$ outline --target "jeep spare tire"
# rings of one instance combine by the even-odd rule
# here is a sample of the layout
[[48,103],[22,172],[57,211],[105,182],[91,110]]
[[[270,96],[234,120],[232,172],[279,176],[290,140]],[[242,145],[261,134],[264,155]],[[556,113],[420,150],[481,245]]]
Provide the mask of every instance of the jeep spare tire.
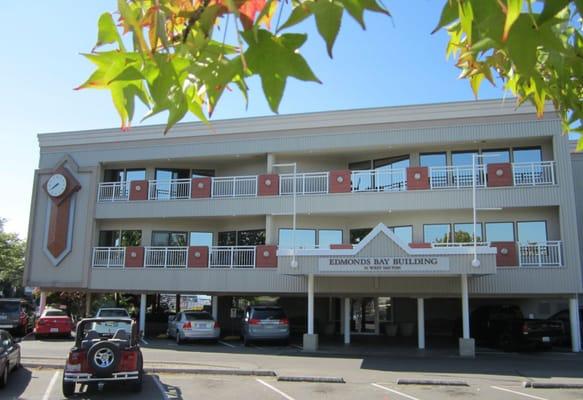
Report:
[[107,341],[103,341],[94,344],[89,350],[87,354],[87,358],[89,365],[97,377],[108,377],[114,372],[121,359],[121,353],[119,347],[115,344]]

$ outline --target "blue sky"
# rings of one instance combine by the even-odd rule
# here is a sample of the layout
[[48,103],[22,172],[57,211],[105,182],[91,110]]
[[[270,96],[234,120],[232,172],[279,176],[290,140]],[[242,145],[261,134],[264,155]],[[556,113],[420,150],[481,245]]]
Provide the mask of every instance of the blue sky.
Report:
[[[93,67],[78,53],[90,51],[96,41],[97,19],[102,12],[115,10],[115,0],[58,1],[36,2],[25,7],[15,0],[2,4],[3,19],[0,25],[0,41],[3,51],[0,64],[0,135],[2,146],[0,161],[2,192],[0,199],[0,217],[8,219],[6,228],[26,238],[33,173],[38,164],[37,133],[119,127],[120,123],[107,92],[94,90],[76,91],[71,90],[86,79]],[[280,109],[280,114],[464,100],[474,99],[468,83],[457,79],[458,72],[444,57],[447,36],[444,32],[434,35],[429,35],[438,20],[443,0],[385,1],[393,16],[392,20],[383,15],[367,14],[367,31],[363,31],[346,15],[335,47],[333,61],[328,58],[323,41],[317,36],[312,19],[294,29],[310,34],[310,39],[300,50],[324,85],[289,80]],[[249,116],[272,115],[262,95],[259,80],[251,79],[250,103],[246,110],[239,92],[226,93],[212,119],[223,119]],[[502,89],[484,85],[479,98],[493,98],[505,96]],[[147,124],[164,122],[164,117],[148,119]],[[139,110],[133,126],[138,125],[144,110]]]

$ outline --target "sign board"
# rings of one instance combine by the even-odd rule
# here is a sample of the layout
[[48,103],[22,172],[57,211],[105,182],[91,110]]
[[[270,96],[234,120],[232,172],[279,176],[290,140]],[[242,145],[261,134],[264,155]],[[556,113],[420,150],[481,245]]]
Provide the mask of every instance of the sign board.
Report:
[[375,257],[348,257],[321,257],[319,260],[319,272],[338,273],[387,273],[410,272],[440,272],[449,271],[449,257],[420,256]]

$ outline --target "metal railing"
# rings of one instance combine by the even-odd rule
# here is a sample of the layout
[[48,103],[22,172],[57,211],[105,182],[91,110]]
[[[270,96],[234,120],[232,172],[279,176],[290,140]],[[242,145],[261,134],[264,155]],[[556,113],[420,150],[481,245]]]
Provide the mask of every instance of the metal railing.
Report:
[[513,181],[515,186],[524,186],[547,185],[555,184],[554,161],[541,161],[543,162],[520,163],[512,163],[513,175]]
[[362,192],[369,191],[380,192],[405,191],[407,188],[406,169],[402,168],[397,169],[384,169],[362,170],[352,171],[351,178],[351,186],[353,192]]
[[[329,172],[313,172],[309,173],[299,173],[295,175],[296,179],[296,195],[313,194],[321,194],[329,192]],[[292,195],[294,188],[294,174],[280,174],[280,188],[279,186],[280,195]]]
[[209,268],[255,268],[256,250],[256,246],[214,246],[210,248],[209,263]]
[[[472,242],[433,242],[435,243],[431,243],[431,247],[435,248],[452,247],[471,247],[475,244]],[[487,242],[478,242],[476,243],[477,247],[489,247],[491,243]]]
[[104,267],[108,268],[113,267],[119,268],[120,267],[124,267],[125,263],[125,247],[96,247],[93,249],[92,266],[95,267]]
[[187,268],[188,252],[188,247],[145,247],[144,267],[149,268]]
[[257,196],[257,176],[235,176],[233,177],[216,177],[212,178],[212,186],[211,197],[252,197]]
[[98,195],[97,202],[122,201],[127,201],[129,198],[130,182],[122,181],[124,182],[109,182],[99,183],[98,191]]
[[562,241],[548,241],[547,242],[529,243],[518,243],[519,262],[519,266],[562,266]]
[[189,199],[191,196],[191,179],[173,179],[169,180],[150,180],[149,185],[148,200],[164,200],[185,199]]
[[[433,167],[429,167],[429,172],[430,188],[433,189],[463,188],[472,187],[474,173],[473,168],[470,164],[469,166],[455,166]],[[475,178],[477,187],[484,187],[486,180],[486,168],[482,164],[475,167]]]

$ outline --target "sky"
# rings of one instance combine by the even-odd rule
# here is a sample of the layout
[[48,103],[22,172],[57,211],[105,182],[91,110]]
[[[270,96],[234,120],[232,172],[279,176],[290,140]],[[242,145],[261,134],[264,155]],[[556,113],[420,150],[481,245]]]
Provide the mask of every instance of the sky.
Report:
[[[37,137],[38,133],[120,127],[120,122],[107,91],[94,90],[72,91],[92,72],[92,66],[80,53],[89,52],[95,43],[97,35],[97,21],[102,12],[115,10],[115,0],[60,0],[30,3],[26,6],[16,1],[7,1],[1,6],[0,43],[2,50],[0,57],[0,217],[7,219],[5,229],[26,238],[33,176],[38,165],[39,151]],[[446,33],[430,34],[438,20],[444,0],[422,0],[394,1],[384,0],[393,17],[370,13],[366,15],[367,27],[365,32],[346,15],[334,49],[334,59],[328,58],[323,40],[317,35],[313,19],[300,24],[292,31],[309,33],[309,40],[300,50],[323,85],[289,79],[279,112],[283,114],[467,100],[474,98],[468,82],[457,79],[458,70],[445,59]],[[268,115],[272,114],[261,92],[260,82],[256,79],[250,79],[250,99],[247,109],[238,91],[226,92],[211,120]],[[502,88],[484,85],[480,94],[481,99],[505,97]],[[145,110],[138,110],[132,126],[138,126]],[[148,120],[143,124],[164,123],[164,116]]]

